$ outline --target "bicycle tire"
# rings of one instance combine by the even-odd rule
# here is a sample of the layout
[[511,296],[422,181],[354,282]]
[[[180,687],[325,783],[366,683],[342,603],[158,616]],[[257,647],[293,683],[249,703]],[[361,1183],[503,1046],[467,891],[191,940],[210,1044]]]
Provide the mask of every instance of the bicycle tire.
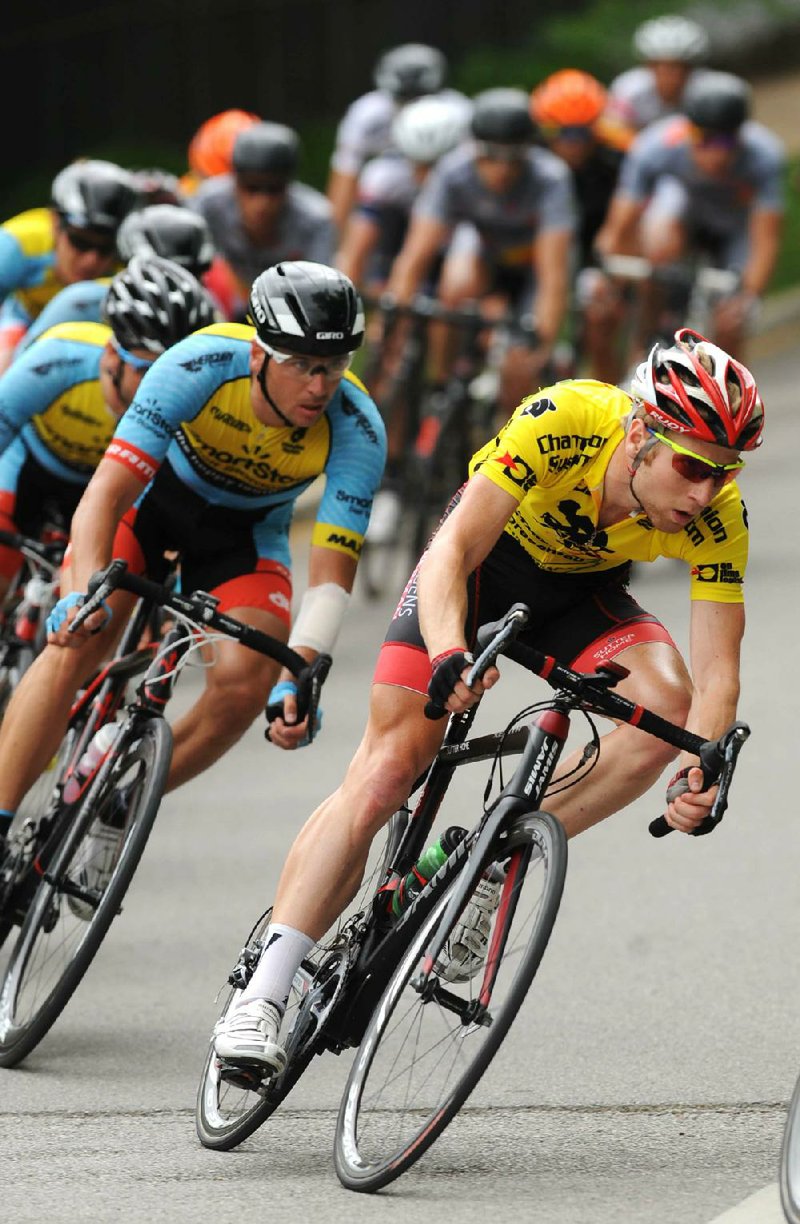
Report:
[[[36,1047],[59,1017],[90,965],[119,909],[143,852],[165,788],[172,752],[172,733],[164,718],[134,718],[121,728],[108,762],[76,811],[75,818],[35,894],[8,963],[0,990],[0,1067],[15,1067]],[[108,883],[90,917],[82,919],[71,910],[64,884],[96,817],[117,795],[125,793],[125,816],[119,851]]]
[[779,1174],[780,1195],[784,1213],[789,1224],[800,1224],[800,1078],[798,1078],[789,1106],[781,1146]]
[[[495,859],[521,864],[509,870],[499,906],[492,921],[498,930],[497,975],[492,991],[490,1024],[471,1023],[466,1012],[459,1016],[435,997],[425,1000],[412,985],[434,928],[441,922],[454,883],[422,925],[402,959],[370,1021],[350,1073],[337,1120],[334,1154],[337,1175],[346,1188],[363,1192],[378,1191],[411,1167],[450,1123],[477,1084],[499,1048],[528,991],[549,940],[558,910],[566,874],[567,844],[563,828],[555,818],[539,811],[514,819]],[[447,996],[466,1005],[475,1001],[483,979],[482,968],[473,979],[454,985],[445,983]],[[527,891],[540,898],[526,923]],[[406,1026],[414,1045],[406,1044],[401,1032]],[[509,905],[516,877],[517,905]],[[537,850],[522,875],[527,854]]]
[[[256,1087],[248,1088],[225,1082],[220,1076],[221,1064],[214,1051],[212,1034],[201,1075],[196,1104],[196,1130],[202,1145],[215,1150],[230,1150],[244,1141],[272,1115],[294,1086],[322,1046],[321,1040],[304,1044],[303,1049],[291,1057],[284,1072],[269,1088],[267,1096],[262,1096]],[[407,810],[401,809],[387,822],[385,843],[378,851],[374,863],[368,863],[362,885],[352,908],[344,912],[351,915],[364,910],[371,900],[398,848],[408,819]],[[333,935],[317,948],[305,962],[294,982],[287,1009],[288,1024],[291,1032],[293,1011],[298,1013],[306,992],[302,974],[321,964],[338,946],[344,950],[346,937],[342,933],[342,919],[332,929]],[[245,948],[259,949],[272,912],[270,907],[248,934]],[[220,1020],[226,1015],[236,995],[236,989],[231,989],[225,998]],[[312,987],[319,985],[316,971],[311,982]],[[236,1098],[237,1090],[244,1095]]]

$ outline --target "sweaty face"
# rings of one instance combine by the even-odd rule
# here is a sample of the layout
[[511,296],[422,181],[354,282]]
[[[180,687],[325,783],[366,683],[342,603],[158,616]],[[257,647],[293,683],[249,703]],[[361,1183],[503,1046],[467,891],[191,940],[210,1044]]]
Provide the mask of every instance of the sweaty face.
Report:
[[[317,362],[312,358],[293,358],[281,363],[273,359],[268,360],[263,351],[254,344],[251,354],[251,372],[256,375],[264,368],[267,391],[282,415],[295,427],[308,428],[315,424],[327,407],[342,378],[343,370],[320,370],[326,359]],[[265,423],[279,426],[286,423],[274,415],[274,409],[264,397],[257,377],[252,382],[251,401],[257,417]]]
[[[680,531],[709,505],[722,487],[722,479],[709,469],[709,477],[699,482],[691,481],[680,475],[673,465],[674,452],[665,444],[656,441],[643,457],[632,478],[632,491],[655,528],[673,534]],[[693,453],[719,465],[732,464],[740,458],[737,451],[692,438],[685,441]],[[673,435],[677,442],[679,436]]]
[[235,176],[235,192],[245,230],[254,242],[265,241],[276,222],[284,206],[288,182],[274,176],[248,173]]
[[496,194],[501,195],[509,192],[521,175],[523,162],[522,156],[512,160],[483,156],[479,156],[475,163],[478,176],[485,187],[490,191]]

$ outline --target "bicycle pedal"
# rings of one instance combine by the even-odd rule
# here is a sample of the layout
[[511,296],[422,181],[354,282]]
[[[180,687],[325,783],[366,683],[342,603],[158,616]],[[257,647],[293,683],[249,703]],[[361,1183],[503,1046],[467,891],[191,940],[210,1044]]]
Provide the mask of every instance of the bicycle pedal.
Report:
[[260,1092],[272,1076],[266,1078],[260,1073],[253,1069],[236,1065],[217,1058],[216,1062],[220,1079],[226,1083],[245,1091]]

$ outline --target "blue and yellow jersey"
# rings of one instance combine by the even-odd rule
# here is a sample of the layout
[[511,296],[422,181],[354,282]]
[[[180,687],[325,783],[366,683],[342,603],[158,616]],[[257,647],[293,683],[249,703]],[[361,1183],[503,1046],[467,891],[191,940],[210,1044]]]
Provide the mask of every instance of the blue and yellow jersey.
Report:
[[32,322],[14,350],[14,361],[29,348],[31,344],[52,327],[65,322],[86,322],[99,323],[102,318],[103,307],[112,277],[105,277],[94,280],[77,282],[61,289],[46,305],[36,319]]
[[5,222],[0,228],[0,300],[3,304],[0,322],[16,322],[26,326],[40,313],[43,307],[64,287],[54,274],[55,225],[54,216],[49,207],[27,210]]
[[100,356],[111,333],[109,327],[91,323],[65,323],[51,329],[0,378],[0,454],[19,435],[42,467],[68,482],[86,484],[103,455],[113,434],[117,419],[105,403],[99,381]]
[[265,510],[273,521],[289,522],[295,500],[323,472],[326,482],[311,542],[358,557],[369,518],[373,495],[381,479],[385,458],[385,431],[378,410],[358,378],[347,372],[324,412],[310,428],[274,427],[260,423],[252,408],[249,360],[254,328],[238,324],[215,324],[191,335],[162,354],[143,379],[133,403],[121,419],[106,456],[123,464],[147,485],[164,459],[188,488],[212,504],[239,510]]
[[746,512],[735,481],[723,487],[705,509],[676,534],[655,530],[643,512],[602,529],[598,527],[605,473],[612,455],[624,437],[624,420],[631,409],[631,399],[616,387],[589,380],[572,380],[541,390],[521,403],[500,434],[473,456],[469,473],[479,472],[517,499],[518,506],[505,529],[543,569],[553,572],[583,572],[608,569],[629,561],[652,561],[661,556],[681,559],[690,566],[692,599],[726,603],[743,603],[742,585],[748,554],[748,534]]

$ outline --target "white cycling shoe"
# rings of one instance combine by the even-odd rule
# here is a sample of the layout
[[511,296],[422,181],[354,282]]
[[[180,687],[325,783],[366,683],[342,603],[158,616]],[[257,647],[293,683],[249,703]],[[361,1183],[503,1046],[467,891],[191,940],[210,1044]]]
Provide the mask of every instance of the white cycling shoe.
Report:
[[237,1066],[253,1067],[278,1074],[286,1067],[287,1058],[285,1050],[278,1040],[282,1016],[277,1006],[265,999],[254,999],[231,1010],[219,1021],[214,1038],[214,1048],[217,1055],[226,1061]]
[[487,956],[493,916],[499,905],[503,882],[482,878],[478,882],[474,892],[459,921],[434,965],[434,971],[445,981],[455,984],[467,983],[483,969]]
[[[98,899],[108,886],[118,858],[124,829],[112,827],[97,818],[93,822],[69,869],[69,877],[81,888],[98,893]],[[67,903],[73,915],[85,921],[90,921],[97,907],[77,897],[67,895]]]

